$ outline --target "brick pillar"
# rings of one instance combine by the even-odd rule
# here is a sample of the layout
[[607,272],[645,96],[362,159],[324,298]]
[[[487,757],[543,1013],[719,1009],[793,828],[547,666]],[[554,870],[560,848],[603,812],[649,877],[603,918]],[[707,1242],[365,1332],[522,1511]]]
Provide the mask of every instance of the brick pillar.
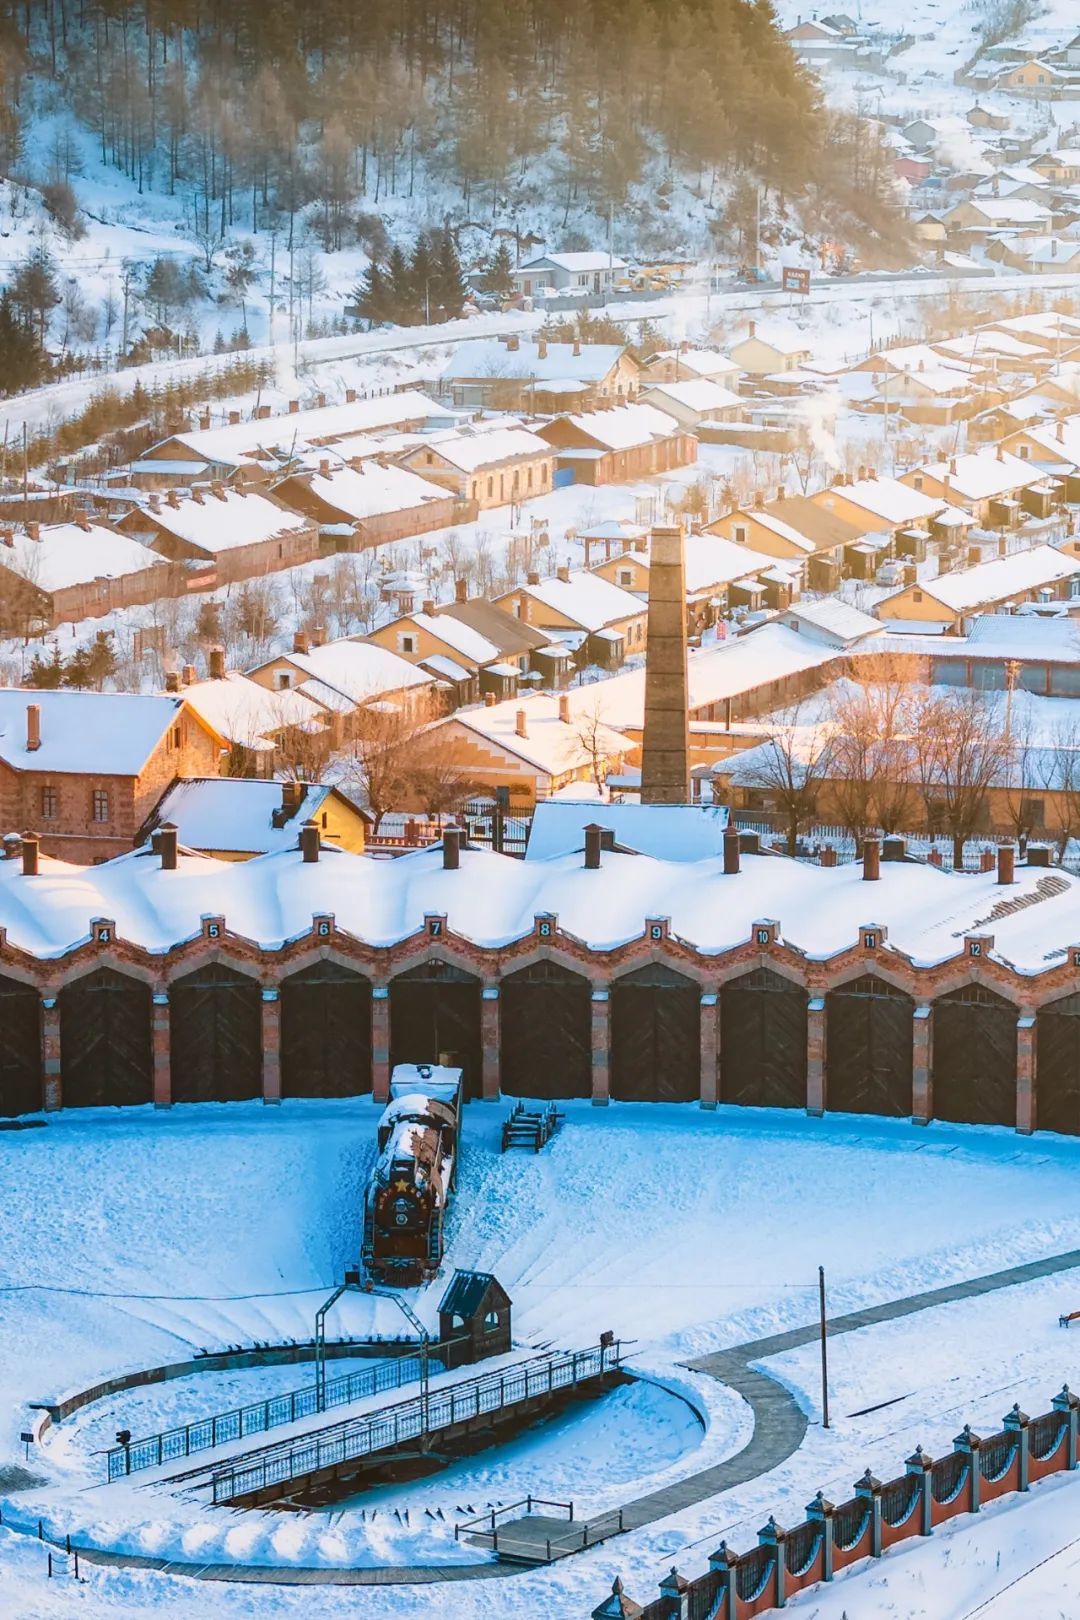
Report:
[[834,1504],[824,1498],[823,1493],[819,1490],[812,1502],[806,1506],[806,1519],[820,1524],[823,1546],[822,1571],[822,1579],[827,1582],[833,1580],[834,1568],[834,1548],[833,1525]]
[[481,1012],[482,1036],[482,1095],[485,1100],[498,1100],[500,1094],[501,1062],[501,1028],[500,993],[498,985],[485,985],[482,991]]
[[912,1116],[915,1123],[927,1124],[932,1117],[933,1109],[932,1054],[932,1007],[928,1005],[916,1006],[913,1017],[913,1031]]
[[153,993],[152,1005],[153,1102],[156,1107],[171,1106],[172,1098],[171,1075],[171,1038],[169,996],[166,988]]
[[871,1523],[870,1556],[877,1558],[882,1556],[882,1545],[881,1482],[867,1469],[864,1475],[855,1485],[856,1497],[866,1502],[870,1510]]
[[786,1566],[785,1551],[786,1531],[778,1525],[774,1517],[770,1515],[766,1524],[758,1533],[759,1546],[766,1546],[772,1549],[774,1556],[774,1590],[773,1607],[779,1609],[786,1606]]
[[810,1116],[819,1117],[824,1113],[826,1098],[825,1001],[823,997],[812,997],[808,1003],[807,1024],[807,1078],[806,1109]]
[[1003,1422],[1003,1429],[1016,1435],[1018,1455],[1017,1487],[1019,1492],[1028,1492],[1030,1482],[1029,1416],[1023,1413],[1017,1403],[1005,1416]]
[[606,1105],[610,1099],[610,1008],[609,991],[605,990],[593,990],[591,1000],[592,1024],[592,1101],[594,1105]]
[[700,1103],[703,1108],[712,1109],[716,1108],[718,1093],[719,997],[714,993],[702,993],[700,1000]]
[[372,991],[372,1101],[385,1105],[389,1098],[390,1066],[389,1056],[390,1046],[390,1014],[389,989],[385,986],[375,986]]
[[1080,1402],[1065,1384],[1061,1392],[1052,1398],[1051,1405],[1054,1410],[1066,1414],[1068,1426],[1065,1467],[1069,1471],[1076,1470],[1080,1456]]
[[931,1535],[933,1530],[932,1513],[931,1472],[934,1460],[918,1445],[913,1455],[906,1460],[905,1467],[907,1474],[916,1476],[920,1482],[919,1533],[922,1537]]
[[1031,1134],[1037,1126],[1036,1032],[1037,1028],[1035,1016],[1023,1016],[1017,1020],[1017,1066],[1016,1129],[1023,1134]]
[[967,1457],[969,1464],[968,1493],[969,1497],[968,1512],[977,1513],[980,1509],[980,1493],[981,1479],[980,1458],[981,1438],[971,1430],[970,1424],[965,1426],[961,1434],[955,1438],[953,1443],[955,1451]]
[[263,1088],[263,1101],[267,1104],[276,1104],[281,1102],[280,1015],[279,991],[275,988],[267,988],[262,991]]
[[63,1088],[61,1068],[60,1023],[58,1000],[54,997],[43,997],[42,1004],[42,1105],[45,1111],[54,1111],[63,1107]]

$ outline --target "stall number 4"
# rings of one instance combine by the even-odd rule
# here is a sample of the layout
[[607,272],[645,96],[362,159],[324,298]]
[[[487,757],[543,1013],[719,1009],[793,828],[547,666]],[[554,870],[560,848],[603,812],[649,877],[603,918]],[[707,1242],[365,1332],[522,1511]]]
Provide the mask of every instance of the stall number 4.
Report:
[[103,944],[107,944],[111,943],[111,929],[108,927],[99,927],[96,932],[96,938],[98,943]]

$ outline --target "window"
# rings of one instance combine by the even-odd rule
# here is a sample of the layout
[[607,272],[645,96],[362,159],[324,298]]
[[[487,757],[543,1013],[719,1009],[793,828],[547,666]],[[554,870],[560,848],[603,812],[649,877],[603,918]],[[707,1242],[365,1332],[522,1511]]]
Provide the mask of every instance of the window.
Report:
[[496,1331],[499,1325],[499,1317],[497,1311],[490,1311],[484,1316],[483,1328],[486,1333]]
[[1021,444],[1018,448],[1019,459],[1024,460],[1029,460],[1030,456],[1030,446],[1026,444]]
[[324,811],[321,816],[321,824],[323,829],[326,829],[328,825],[328,814]]
[[530,467],[527,471],[527,487],[532,490],[533,484],[533,469]]
[[1021,820],[1032,830],[1042,830],[1045,826],[1045,801],[1040,798],[1023,798],[1021,802]]
[[734,539],[736,543],[745,544],[747,540],[747,529],[745,524],[736,524],[734,527]]
[[913,485],[916,491],[922,491],[924,486],[924,480],[922,474],[916,474],[913,479]]
[[404,632],[400,632],[398,638],[400,652],[414,654],[417,650],[417,637],[413,634]]
[[624,587],[631,587],[633,580],[633,574],[631,569],[625,568],[619,570],[619,574],[618,583]]
[[291,670],[278,670],[275,675],[276,688],[279,690],[289,690],[292,686],[292,680],[293,678]]
[[489,498],[492,497],[494,485],[493,477],[488,477],[487,482],[487,494]]
[[56,820],[59,810],[59,797],[57,787],[48,785],[41,788],[41,794],[40,813],[42,820]]
[[913,590],[912,597],[913,602],[918,603],[922,603],[923,599],[923,594],[921,590],[915,589],[917,590]]
[[108,791],[104,789],[94,789],[92,793],[92,801],[91,808],[93,821],[97,823],[107,822],[110,818],[109,801]]
[[182,730],[179,724],[172,729],[171,738],[171,745],[174,750],[180,750],[182,743]]

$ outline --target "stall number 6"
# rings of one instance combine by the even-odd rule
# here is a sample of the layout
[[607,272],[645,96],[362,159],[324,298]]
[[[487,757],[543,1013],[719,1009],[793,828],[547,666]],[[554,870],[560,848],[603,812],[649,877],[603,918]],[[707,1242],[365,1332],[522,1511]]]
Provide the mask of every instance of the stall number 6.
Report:
[[326,920],[321,920],[317,926],[317,933],[319,937],[328,937],[330,933],[330,923]]

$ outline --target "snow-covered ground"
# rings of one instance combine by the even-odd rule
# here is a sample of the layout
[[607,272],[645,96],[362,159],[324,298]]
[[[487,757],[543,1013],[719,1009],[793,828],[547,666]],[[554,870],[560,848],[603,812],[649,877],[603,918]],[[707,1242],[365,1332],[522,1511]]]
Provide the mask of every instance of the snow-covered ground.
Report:
[[[4,1134],[0,1194],[6,1214],[0,1321],[1,1462],[28,1468],[39,1482],[0,1492],[4,1526],[46,1524],[88,1543],[191,1559],[374,1564],[482,1557],[452,1540],[454,1519],[529,1492],[574,1500],[578,1513],[598,1511],[733,1454],[748,1438],[751,1419],[742,1401],[684,1361],[814,1318],[817,1264],[826,1265],[833,1314],[1080,1245],[1076,1192],[1080,1142],[953,1127],[668,1106],[569,1104],[565,1131],[538,1157],[498,1154],[502,1109],[473,1104],[466,1113],[461,1183],[451,1218],[448,1264],[493,1269],[514,1298],[517,1345],[586,1346],[607,1328],[630,1340],[642,1381],[429,1479],[368,1492],[328,1514],[220,1513],[162,1483],[104,1486],[101,1447],[121,1425],[140,1432],[310,1381],[310,1367],[200,1376],[85,1409],[24,1459],[18,1440],[31,1400],[51,1399],[107,1374],[252,1340],[309,1336],[315,1308],[358,1248],[359,1199],[377,1116],[370,1103],[288,1102],[273,1110],[246,1104],[62,1115],[42,1129]],[[542,1613],[584,1619],[618,1569],[642,1601],[672,1559],[694,1574],[721,1535],[747,1546],[770,1510],[792,1522],[818,1486],[843,1494],[868,1462],[887,1478],[918,1441],[939,1451],[967,1420],[990,1430],[1015,1399],[1036,1412],[1076,1370],[1056,1316],[1077,1304],[1080,1278],[1069,1274],[1001,1296],[950,1306],[832,1342],[832,1429],[820,1429],[815,1354],[793,1351],[773,1364],[812,1418],[804,1448],[771,1476],[544,1573],[439,1589],[446,1617]],[[86,1586],[46,1587],[40,1547],[0,1532],[0,1590],[12,1616],[161,1612],[174,1615],[292,1613],[304,1594],[230,1589],[82,1566]],[[328,1326],[331,1333],[401,1329],[391,1302],[347,1295]],[[419,1615],[425,1598],[402,1587],[365,1591],[371,1614]],[[888,1578],[917,1583],[921,1551],[888,1559]],[[446,1277],[411,1297],[430,1324]],[[348,1613],[348,1592],[324,1589],[319,1613]],[[968,1560],[965,1578],[982,1592],[988,1568]],[[1041,1516],[1039,1535],[1053,1542],[1055,1519]]]

